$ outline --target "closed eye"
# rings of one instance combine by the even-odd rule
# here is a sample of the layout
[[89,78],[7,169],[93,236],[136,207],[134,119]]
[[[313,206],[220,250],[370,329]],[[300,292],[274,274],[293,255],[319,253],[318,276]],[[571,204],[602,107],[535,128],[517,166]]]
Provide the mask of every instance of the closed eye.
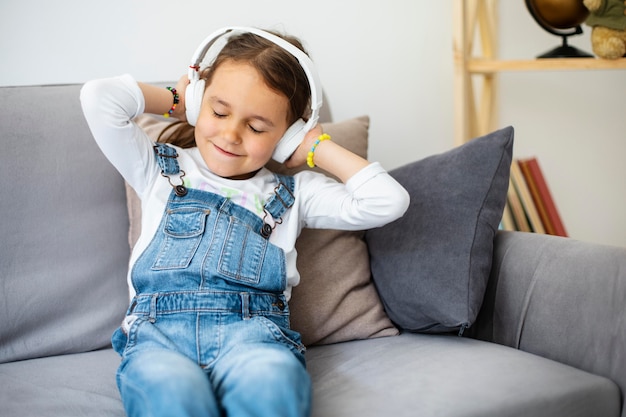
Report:
[[265,132],[262,130],[257,129],[252,126],[253,125],[248,125],[249,129],[255,134],[261,134]]

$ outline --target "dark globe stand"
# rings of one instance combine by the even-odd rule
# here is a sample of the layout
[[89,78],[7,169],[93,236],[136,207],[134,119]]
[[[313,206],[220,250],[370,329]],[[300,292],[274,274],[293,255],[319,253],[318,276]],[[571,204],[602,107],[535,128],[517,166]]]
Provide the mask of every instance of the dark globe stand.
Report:
[[594,56],[576,47],[572,46],[568,44],[568,36],[583,34],[582,29],[578,25],[576,32],[569,34],[561,34],[554,32],[550,32],[562,37],[562,45],[556,47],[542,54],[537,56],[537,58],[593,58]]
[[526,5],[530,13],[534,19],[543,29],[552,34],[562,38],[562,44],[536,57],[539,58],[591,58],[595,56],[568,44],[568,36],[579,35],[583,33],[580,24],[584,22],[589,13],[582,3],[582,0],[525,0]]

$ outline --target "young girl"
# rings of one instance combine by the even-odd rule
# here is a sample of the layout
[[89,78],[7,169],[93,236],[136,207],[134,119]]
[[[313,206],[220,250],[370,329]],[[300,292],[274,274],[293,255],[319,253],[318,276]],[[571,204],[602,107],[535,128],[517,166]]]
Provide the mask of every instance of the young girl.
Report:
[[[289,299],[291,288],[298,283],[295,243],[302,227],[360,230],[381,226],[402,216],[408,205],[408,193],[376,163],[370,163],[336,144],[315,125],[285,164],[290,167],[317,165],[343,182],[306,170],[291,177],[275,175],[265,168],[284,132],[300,118],[305,117],[312,90],[303,66],[287,49],[255,31],[232,34],[211,65],[199,73],[205,84],[192,138],[195,147],[154,144],[132,120],[142,113],[166,114],[185,122],[187,77],[182,77],[174,90],[137,83],[130,75],[88,82],[80,92],[84,114],[100,148],[142,199],[142,232],[130,259],[129,284],[132,302],[122,325],[113,336],[113,347],[123,356],[116,380],[128,416],[308,416],[311,402],[311,383],[305,367],[304,348],[297,333],[289,328]],[[173,136],[183,145],[187,128]],[[293,44],[302,49],[297,39],[282,37]]]

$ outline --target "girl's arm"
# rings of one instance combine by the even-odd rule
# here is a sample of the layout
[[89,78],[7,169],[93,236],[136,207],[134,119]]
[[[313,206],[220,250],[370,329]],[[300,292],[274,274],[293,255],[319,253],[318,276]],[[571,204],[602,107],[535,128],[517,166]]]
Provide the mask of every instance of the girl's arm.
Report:
[[[174,101],[174,93],[164,88],[139,82],[138,85],[143,95],[145,103],[144,113],[165,115],[173,107]],[[185,89],[189,82],[186,75],[180,78],[175,88],[178,96],[178,102],[174,108],[170,116],[182,121],[186,121],[185,108]]]
[[[306,227],[357,230],[363,230],[384,225],[402,216],[408,207],[410,198],[406,190],[384,170],[380,163],[372,163],[337,144],[330,139],[319,142],[314,151],[313,160],[315,165],[340,179],[342,184],[323,176],[327,180],[316,180],[312,177],[313,173],[305,171],[301,173],[303,184],[300,193]],[[318,125],[307,135],[292,157],[285,162],[287,167],[296,167],[306,162],[307,156],[313,145],[322,132],[321,126]]]
[[330,140],[320,142],[316,148],[314,155],[314,161],[315,165],[339,178],[342,182],[346,182],[355,174],[370,164],[368,161]]
[[[166,113],[173,106],[173,93],[164,88],[138,83],[129,75],[90,81],[85,84],[81,91],[81,102],[84,114],[94,137],[101,150],[132,187],[141,195],[151,180],[159,171],[152,149],[152,140],[131,120],[145,112],[160,114]],[[180,96],[180,101],[171,116],[184,119],[184,90]],[[176,87],[178,91],[183,90],[188,82],[183,76]]]
[[[355,174],[370,164],[367,160],[361,157],[333,142],[331,137],[331,140],[326,140],[319,143],[316,147],[314,153],[314,164],[329,173],[335,176],[345,183]],[[285,165],[290,168],[299,166],[306,163],[307,156],[317,138],[323,133],[320,125],[318,125],[308,133],[302,143],[297,149],[290,159],[285,162]]]

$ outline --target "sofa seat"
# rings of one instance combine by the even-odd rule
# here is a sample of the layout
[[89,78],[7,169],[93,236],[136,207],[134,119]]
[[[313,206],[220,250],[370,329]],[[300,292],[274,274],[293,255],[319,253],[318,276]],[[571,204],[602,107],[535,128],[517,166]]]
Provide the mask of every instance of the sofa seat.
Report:
[[[497,417],[532,416],[619,416],[620,404],[619,389],[612,381],[532,354],[495,344],[467,338],[404,333],[400,336],[344,343],[313,348],[307,353],[308,367],[314,379],[314,416],[456,416]],[[413,400],[409,408],[406,399],[411,397]]]
[[123,408],[115,381],[115,373],[120,361],[119,355],[112,349],[106,349],[91,352],[52,356],[0,364],[0,416],[23,417],[31,416],[62,417],[80,416],[99,417],[126,417]]
[[[454,336],[437,336],[405,333],[399,336],[348,342],[309,348],[307,352],[308,367],[314,382],[313,417],[372,416],[474,416],[478,417],[549,416],[613,416],[619,414],[620,396],[618,387],[608,379],[534,355],[492,343]],[[58,416],[123,417],[124,413],[115,384],[115,371],[120,359],[114,351],[108,349],[93,352],[28,360],[0,365],[0,384],[3,388],[0,409],[0,416]]]

